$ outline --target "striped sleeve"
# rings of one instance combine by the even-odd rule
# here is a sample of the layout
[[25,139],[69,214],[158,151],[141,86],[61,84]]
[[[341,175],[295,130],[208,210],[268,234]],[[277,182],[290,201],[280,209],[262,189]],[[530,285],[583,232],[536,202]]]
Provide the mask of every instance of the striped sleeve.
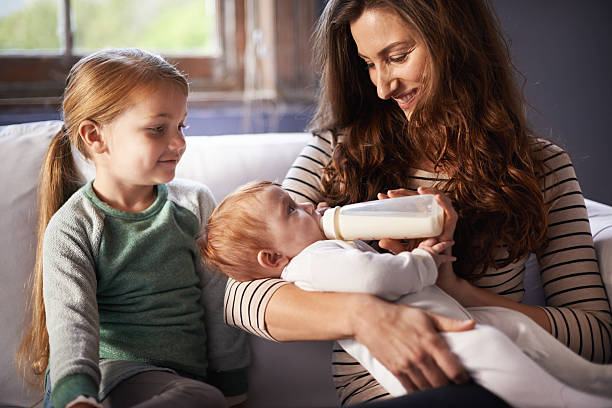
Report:
[[[239,282],[228,278],[224,299],[226,324],[240,328],[253,334],[270,340],[274,340],[267,330],[265,322],[265,310],[270,299],[277,289],[289,283],[279,279],[264,279],[247,282]],[[333,148],[332,143],[333,138],[330,133],[319,135],[315,133],[309,144],[305,146],[291,167],[283,183],[283,188],[289,192],[296,201],[301,202],[308,200],[316,204],[322,200],[320,183],[324,167],[330,160]]]
[[284,285],[290,283],[280,279],[262,279],[246,282],[241,282],[228,278],[225,291],[224,304],[225,323],[232,326],[242,329],[252,334],[271,340],[276,340],[268,333],[265,323],[265,311],[267,304],[275,291]]
[[313,134],[313,138],[303,149],[289,170],[283,182],[283,187],[292,197],[295,201],[300,202],[309,201],[316,205],[323,200],[321,180],[325,166],[330,162],[335,144],[335,139],[330,132],[323,132],[319,134]]
[[567,153],[553,144],[542,140],[536,151],[540,151],[546,167],[545,173],[541,176],[545,201],[549,205],[548,220],[548,245],[537,255],[539,263],[546,302],[545,310],[549,318],[554,336],[577,353],[594,362],[603,363],[612,361],[612,317],[609,303],[599,270],[584,199],[571,161]]

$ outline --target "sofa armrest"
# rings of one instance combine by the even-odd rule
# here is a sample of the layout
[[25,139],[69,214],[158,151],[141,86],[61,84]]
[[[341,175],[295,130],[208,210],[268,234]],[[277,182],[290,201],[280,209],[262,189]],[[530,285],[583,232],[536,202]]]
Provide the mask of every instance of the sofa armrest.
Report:
[[[612,309],[612,207],[589,199],[585,199],[586,208],[588,213],[590,226],[602,278]],[[526,270],[524,279],[525,295],[522,303],[533,305],[545,305],[544,296],[538,265],[535,255],[532,254],[526,264]]]
[[612,214],[612,207],[601,203],[586,199],[585,201],[587,208],[591,230],[598,259],[599,266],[605,288],[612,306]]

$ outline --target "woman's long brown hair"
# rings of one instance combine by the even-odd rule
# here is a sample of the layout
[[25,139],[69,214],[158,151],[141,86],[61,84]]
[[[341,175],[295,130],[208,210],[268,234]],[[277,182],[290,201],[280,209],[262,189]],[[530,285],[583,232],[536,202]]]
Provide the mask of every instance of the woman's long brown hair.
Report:
[[[316,129],[329,129],[345,136],[345,141],[338,145],[323,177],[323,185],[328,202],[333,205],[376,199],[377,193],[405,186],[408,168],[425,159],[450,178],[444,188],[460,214],[455,237],[455,272],[461,277],[473,279],[490,267],[502,267],[543,246],[546,238],[546,209],[537,175],[542,174],[543,164],[532,152],[534,140],[526,122],[525,104],[514,78],[508,47],[501,34],[498,21],[486,3],[480,0],[330,0],[321,17],[315,33],[316,66],[321,67],[321,88],[318,108],[310,127]],[[422,95],[408,122],[396,102],[379,98],[351,35],[350,26],[366,9],[383,9],[395,12],[417,32],[428,53]],[[508,242],[509,258],[495,261],[496,246]]]
[[186,79],[177,69],[158,56],[139,49],[113,49],[97,52],[82,59],[73,66],[67,78],[62,107],[64,125],[51,141],[41,168],[38,195],[38,210],[37,245],[35,266],[30,281],[30,293],[28,305],[30,320],[16,356],[20,372],[28,382],[43,387],[44,376],[49,360],[49,345],[43,296],[43,269],[42,246],[45,230],[51,218],[55,213],[81,185],[72,154],[72,145],[87,158],[91,156],[79,135],[79,124],[86,119],[101,124],[108,124],[133,102],[128,96],[136,90],[145,90],[163,83],[171,83],[187,94],[188,86]]

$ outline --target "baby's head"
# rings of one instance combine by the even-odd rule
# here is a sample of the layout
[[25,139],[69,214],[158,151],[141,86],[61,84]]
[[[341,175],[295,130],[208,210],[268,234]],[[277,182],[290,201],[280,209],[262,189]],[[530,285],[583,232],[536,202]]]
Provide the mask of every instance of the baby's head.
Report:
[[264,181],[249,183],[239,188],[225,198],[213,212],[206,228],[206,235],[202,248],[204,261],[213,265],[227,275],[239,281],[245,281],[268,277],[279,277],[283,269],[290,260],[309,245],[324,238],[320,225],[320,215],[314,208],[312,203],[297,203],[276,183]]

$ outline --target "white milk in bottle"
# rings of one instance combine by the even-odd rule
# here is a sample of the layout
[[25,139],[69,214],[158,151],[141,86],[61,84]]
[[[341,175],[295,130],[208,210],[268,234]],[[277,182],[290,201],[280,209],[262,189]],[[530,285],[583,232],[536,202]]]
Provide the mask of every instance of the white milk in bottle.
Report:
[[434,195],[425,194],[378,200],[352,204],[327,210],[321,219],[322,228],[327,239],[354,240],[377,240],[385,238],[404,239],[433,237],[437,236],[443,231],[444,213],[442,208],[437,202]]

